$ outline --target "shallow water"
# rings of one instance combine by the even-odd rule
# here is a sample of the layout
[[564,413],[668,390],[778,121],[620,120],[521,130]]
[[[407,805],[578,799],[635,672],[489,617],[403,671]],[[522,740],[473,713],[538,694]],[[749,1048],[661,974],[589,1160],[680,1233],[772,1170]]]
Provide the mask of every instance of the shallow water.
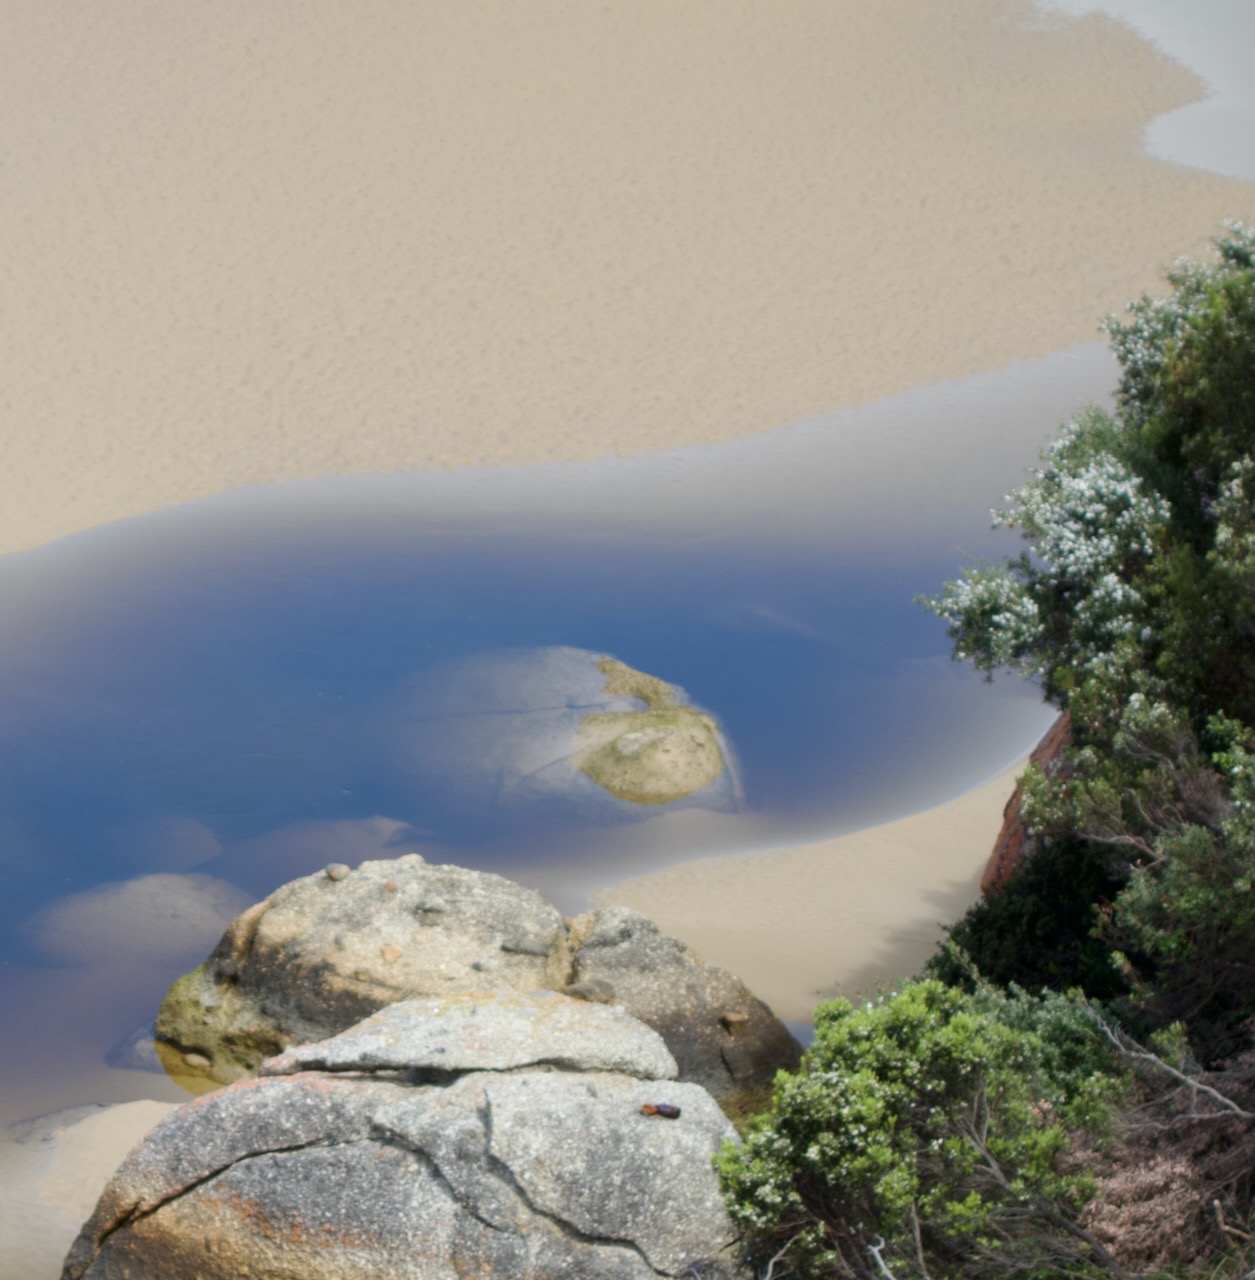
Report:
[[[505,872],[579,910],[591,889],[687,856],[796,843],[926,807],[990,776],[1031,745],[1048,718],[1031,688],[1009,679],[986,688],[949,662],[942,627],[913,604],[971,556],[1003,547],[981,513],[1021,477],[1025,462],[1069,410],[1111,386],[1110,357],[1093,346],[800,425],[751,441],[636,460],[498,472],[372,477],[252,490],[100,529],[0,563],[0,865],[7,889],[0,902],[0,1111],[7,1120],[86,1102],[179,1096],[173,1086],[110,1053],[151,1016],[170,979],[202,958],[235,905],[325,864],[409,851]],[[746,804],[737,814],[688,808],[600,826],[550,807],[505,809],[478,795],[469,805],[407,763],[406,741],[422,723],[421,673],[462,655],[546,644],[602,650],[678,685],[717,716],[739,759]]]
[[1248,51],[1255,39],[1255,9],[1245,0],[1196,0],[1187,7],[1170,0],[1037,0],[1043,11],[1080,15],[1099,11],[1131,25],[1144,37],[1198,74],[1208,86],[1203,99],[1158,117],[1148,125],[1143,142],[1149,155],[1231,177],[1255,179],[1255,151],[1250,142],[1255,122],[1255,104]]
[[[1031,743],[1043,720],[1033,690],[1008,680],[986,690],[949,662],[942,628],[914,603],[973,554],[1014,545],[987,532],[978,514],[1022,469],[998,477],[997,448],[943,492],[912,494],[904,477],[902,506],[865,499],[903,457],[946,435],[946,415],[995,423],[1003,452],[1023,464],[1026,439],[1045,439],[1066,405],[1092,397],[1110,375],[1107,356],[1084,349],[747,442],[635,462],[502,473],[362,478],[252,491],[120,524],[0,562],[0,587],[9,603],[0,627],[0,861],[8,887],[0,911],[4,960],[29,961],[41,924],[22,925],[52,900],[144,874],[190,872],[219,876],[255,897],[330,860],[414,848],[528,879],[538,867],[562,865],[563,906],[576,909],[586,888],[703,851],[788,843],[866,825],[940,801],[993,773]],[[424,674],[465,656],[554,644],[605,652],[678,685],[717,717],[740,759],[746,811],[703,823],[644,809],[604,848],[595,828],[622,823],[548,805],[504,806],[485,789],[468,797],[413,764],[416,733],[438,751],[444,729],[424,703]],[[706,509],[689,501],[700,483]]]
[[442,734],[414,682],[436,664],[509,646],[570,645],[606,652],[681,686],[719,718],[740,757],[758,837],[847,829],[943,797],[1001,764],[1024,742],[1002,722],[1007,692],[980,698],[943,666],[947,645],[911,596],[938,583],[946,565],[864,567],[844,561],[799,563],[784,556],[731,564],[699,548],[482,540],[473,535],[357,528],[343,536],[316,526],[278,551],[247,544],[207,553],[164,578],[132,584],[113,571],[115,592],[34,629],[0,674],[0,760],[6,780],[6,932],[49,896],[148,871],[226,871],[226,878],[260,896],[299,870],[284,828],[385,818],[399,824],[388,843],[432,845],[512,875],[525,873],[529,850],[543,844],[593,868],[600,856],[560,807],[511,808],[476,792],[470,804],[408,763],[413,733]]

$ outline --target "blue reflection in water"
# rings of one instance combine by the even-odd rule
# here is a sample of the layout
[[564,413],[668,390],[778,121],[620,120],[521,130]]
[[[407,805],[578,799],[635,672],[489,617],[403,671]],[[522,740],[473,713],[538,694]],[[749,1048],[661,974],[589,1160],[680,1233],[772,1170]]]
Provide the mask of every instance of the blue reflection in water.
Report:
[[[195,869],[221,875],[257,895],[323,863],[346,827],[314,827],[382,818],[357,845],[346,837],[345,859],[411,846],[527,879],[528,861],[563,859],[604,883],[640,869],[621,850],[606,868],[586,822],[553,807],[458,803],[442,783],[412,770],[398,744],[422,710],[410,688],[416,674],[453,658],[508,647],[563,645],[604,652],[676,684],[717,715],[741,762],[754,841],[795,839],[852,827],[931,803],[1003,765],[1031,740],[1041,716],[1031,691],[1003,685],[981,697],[948,665],[941,629],[911,602],[952,567],[944,563],[868,565],[785,550],[730,556],[716,547],[440,530],[388,516],[307,514],[274,539],[187,511],[151,520],[142,540],[104,535],[71,540],[52,555],[12,558],[1,581],[25,607],[6,621],[0,666],[0,829],[6,834],[4,930],[54,896],[145,872]],[[127,550],[166,543],[163,558]],[[707,850],[677,846],[671,859]],[[20,589],[38,581],[36,604]]]
[[[256,896],[325,864],[418,849],[430,858],[501,870],[577,910],[588,890],[685,857],[805,841],[926,808],[995,773],[1031,746],[1051,718],[1031,688],[1006,679],[986,688],[949,662],[942,627],[912,604],[971,557],[1016,549],[990,535],[982,512],[1019,480],[1036,447],[1078,403],[1103,398],[1114,376],[1110,354],[1096,343],[825,417],[756,438],[642,458],[502,471],[333,479],[244,491],[103,528],[0,561],[0,957],[34,959],[14,926],[53,899],[154,872],[208,871]],[[735,815],[696,812],[589,815],[549,804],[505,807],[484,791],[470,804],[457,786],[415,765],[411,736],[427,719],[422,674],[461,657],[537,645],[602,651],[679,686],[718,718],[739,759],[747,805]]]

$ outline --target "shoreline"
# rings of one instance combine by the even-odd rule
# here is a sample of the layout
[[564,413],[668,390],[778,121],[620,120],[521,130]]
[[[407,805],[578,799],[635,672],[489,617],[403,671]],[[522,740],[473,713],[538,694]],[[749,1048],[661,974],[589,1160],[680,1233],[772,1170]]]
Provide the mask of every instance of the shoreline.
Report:
[[594,907],[628,906],[655,920],[664,931],[689,945],[705,960],[734,972],[783,1019],[808,1023],[817,1002],[840,994],[856,1001],[916,972],[942,938],[943,925],[955,922],[977,896],[980,880],[1025,756],[1013,765],[948,802],[862,830],[803,845],[727,855],[678,864],[602,889],[593,895]]
[[94,20],[62,0],[21,0],[21,63],[8,68],[14,125],[3,138],[17,200],[0,217],[9,259],[3,412],[10,434],[0,493],[0,554],[230,489],[327,475],[577,462],[739,438],[1094,340],[1099,318],[1157,282],[1160,269],[1250,204],[1250,184],[1151,159],[1138,145],[1146,121],[1205,96],[1205,83],[1123,25],[1103,17],[1046,18],[1027,0],[974,0],[960,14],[905,0],[905,10],[794,0],[791,22],[749,0],[700,0],[682,13],[658,0],[602,12],[565,0],[525,9],[493,0],[469,22],[450,7],[348,17],[338,5],[281,3],[233,15],[188,14],[172,27],[145,23],[137,0]]

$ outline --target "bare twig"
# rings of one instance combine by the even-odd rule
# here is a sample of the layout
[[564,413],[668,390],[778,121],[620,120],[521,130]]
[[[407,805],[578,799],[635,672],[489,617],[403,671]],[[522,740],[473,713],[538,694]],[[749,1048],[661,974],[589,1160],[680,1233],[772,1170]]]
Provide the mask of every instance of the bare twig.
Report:
[[776,1264],[782,1261],[785,1253],[796,1242],[799,1232],[788,1240],[768,1261],[766,1269],[762,1276],[761,1280],[774,1280]]
[[874,1242],[867,1245],[867,1252],[871,1254],[881,1274],[888,1280],[898,1280],[884,1261],[880,1252],[887,1246],[883,1236],[877,1235]]
[[1133,848],[1151,861],[1137,864],[1143,868],[1152,868],[1166,862],[1167,858],[1155,850],[1153,846],[1143,839],[1128,834],[1118,834],[1106,835],[1093,831],[1086,831],[1079,833],[1082,839],[1109,846]]
[[931,1280],[926,1265],[922,1242],[922,1235],[915,1203],[913,1200],[910,1207],[911,1220],[918,1264],[920,1272],[921,1280]]
[[1144,1062],[1163,1072],[1196,1094],[1201,1093],[1208,1097],[1224,1110],[1242,1119],[1255,1119],[1255,1114],[1244,1109],[1214,1088],[1172,1066],[1161,1058],[1110,1025],[1091,1005],[1084,1004],[1086,1012],[1121,1055],[1131,1060]]
[[[1136,1280],[1111,1255],[1099,1241],[1077,1223],[1041,1199],[1031,1205],[1032,1213],[1051,1225],[1061,1229],[1086,1246],[1096,1261],[1120,1280]],[[967,1138],[972,1143],[994,1180],[1006,1191],[1011,1192],[1011,1184],[993,1155],[972,1126],[967,1123]]]
[[1212,1208],[1218,1227],[1222,1233],[1238,1237],[1244,1240],[1250,1241],[1255,1240],[1255,1236],[1250,1233],[1230,1225],[1225,1220],[1219,1199],[1212,1199]]

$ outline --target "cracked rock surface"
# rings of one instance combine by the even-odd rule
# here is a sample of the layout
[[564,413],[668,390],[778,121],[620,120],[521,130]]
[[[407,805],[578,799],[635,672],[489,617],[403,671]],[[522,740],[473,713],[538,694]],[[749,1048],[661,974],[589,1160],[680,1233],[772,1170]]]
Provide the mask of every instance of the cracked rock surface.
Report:
[[206,962],[174,983],[157,1018],[156,1032],[202,1073],[223,1084],[255,1074],[261,1061],[293,1044],[325,1040],[396,1001],[498,992],[547,990],[606,1005],[618,1005],[660,1033],[678,1064],[680,1078],[703,1085],[731,1114],[750,1109],[764,1098],[778,1069],[796,1067],[801,1047],[769,1009],[729,972],[702,963],[683,944],[662,934],[651,921],[625,908],[611,908],[568,920],[535,892],[491,873],[426,863],[416,854],[396,859],[364,862],[354,870],[338,865],[287,884],[234,920]]
[[[701,1087],[665,1079],[675,1068],[656,1034],[618,1011],[545,993],[480,1001],[475,1015],[467,998],[407,1002],[345,1034],[267,1062],[262,1078],[237,1083],[178,1108],[136,1148],[118,1170],[68,1256],[62,1280],[239,1280],[450,1280],[471,1276],[632,1280],[690,1274],[740,1276],[727,1249],[732,1236],[710,1156],[733,1130],[714,1100]],[[510,1048],[497,1053],[498,1068],[444,1068],[446,1056],[469,1064],[498,1035]],[[642,1113],[643,1104],[679,1107],[676,1120]],[[314,1061],[336,1069],[305,1070]]]

